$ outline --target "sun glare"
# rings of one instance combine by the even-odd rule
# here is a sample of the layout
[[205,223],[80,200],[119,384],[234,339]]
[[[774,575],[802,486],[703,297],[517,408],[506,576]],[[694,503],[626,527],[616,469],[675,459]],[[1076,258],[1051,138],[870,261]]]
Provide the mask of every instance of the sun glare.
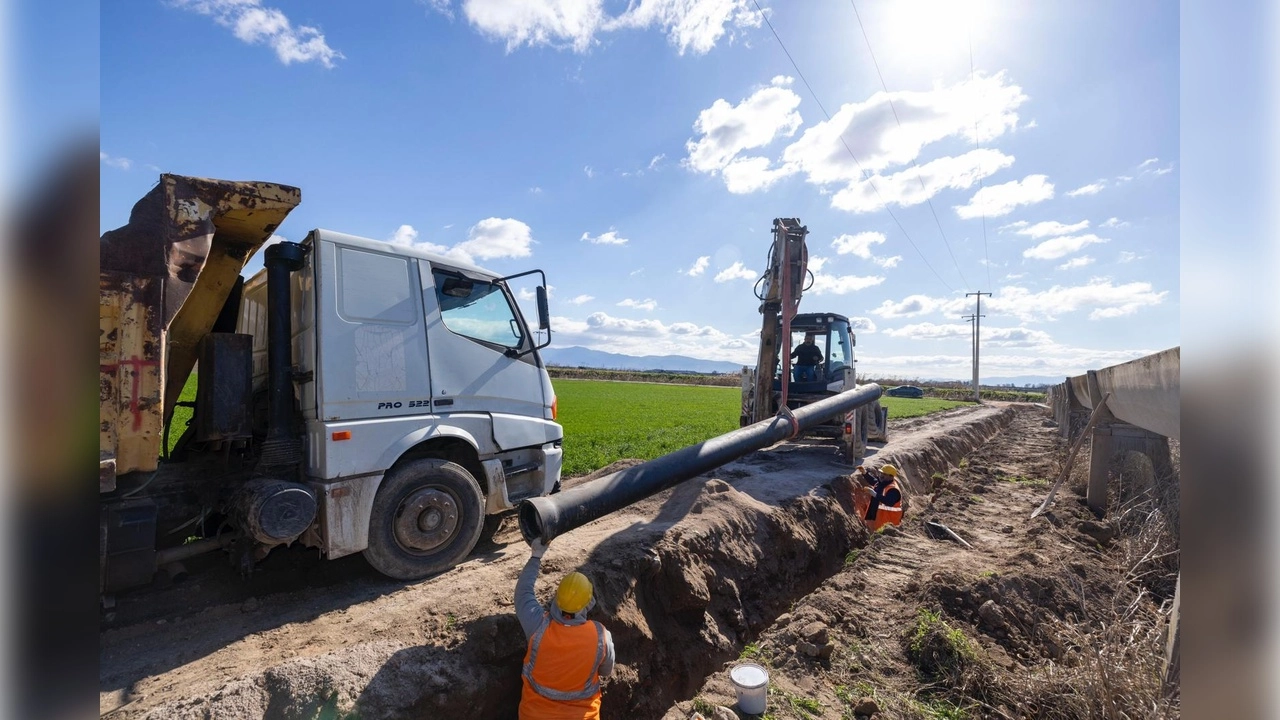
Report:
[[937,69],[935,74],[942,75],[961,70],[968,72],[970,40],[978,56],[992,36],[992,27],[996,6],[991,0],[892,0],[883,4],[860,6],[858,10],[868,9],[861,17],[878,55],[893,56],[899,65],[906,64],[920,70]]

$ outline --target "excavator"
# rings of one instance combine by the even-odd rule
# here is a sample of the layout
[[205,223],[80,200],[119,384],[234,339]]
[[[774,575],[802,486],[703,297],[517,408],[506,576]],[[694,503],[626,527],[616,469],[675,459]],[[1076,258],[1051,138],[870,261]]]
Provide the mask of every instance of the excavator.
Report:
[[[772,417],[785,409],[786,413],[856,387],[855,352],[856,336],[847,317],[834,312],[798,313],[802,294],[811,287],[813,277],[808,268],[807,229],[798,218],[778,218],[773,221],[772,236],[766,271],[754,286],[762,319],[758,357],[755,368],[743,368],[740,425],[745,426]],[[887,441],[887,410],[876,401],[829,419],[810,430],[810,434],[836,437],[843,460],[853,466],[865,455],[868,441]],[[809,337],[821,351],[821,360],[815,365],[792,367],[793,339]]]

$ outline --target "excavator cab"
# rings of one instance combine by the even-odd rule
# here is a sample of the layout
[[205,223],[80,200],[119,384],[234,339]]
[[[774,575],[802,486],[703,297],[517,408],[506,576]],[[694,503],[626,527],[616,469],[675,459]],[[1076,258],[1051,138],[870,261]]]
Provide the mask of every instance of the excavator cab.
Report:
[[[852,351],[856,341],[847,318],[841,315],[832,313],[797,314],[791,321],[791,346],[797,357],[793,358],[790,392],[804,395],[837,392],[844,388],[844,368],[854,368],[855,359]],[[814,343],[821,354],[817,365],[803,364],[800,347],[812,335]],[[781,392],[781,367],[775,367],[773,386],[775,392]],[[788,402],[793,407],[799,406]]]

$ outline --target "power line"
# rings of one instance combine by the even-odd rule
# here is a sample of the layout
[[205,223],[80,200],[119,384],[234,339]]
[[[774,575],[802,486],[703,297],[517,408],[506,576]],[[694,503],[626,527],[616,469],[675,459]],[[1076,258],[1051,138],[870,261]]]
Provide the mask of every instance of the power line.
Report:
[[[949,254],[964,284],[968,287],[968,283],[956,259],[927,190],[915,158],[913,156],[911,163],[916,173],[917,179],[926,197],[926,201]],[[854,11],[867,47],[898,128],[902,129],[901,122],[897,113],[889,90],[880,68],[854,0],[849,0]]]
[[[984,253],[985,267],[988,280],[988,286],[994,286],[991,280],[989,255],[987,244],[987,234],[985,218],[985,207],[980,205],[982,216],[982,225],[984,245]],[[975,86],[975,75],[971,31],[971,27],[967,27],[967,35],[971,75],[971,86]],[[978,120],[977,114],[975,112],[974,123],[974,142],[976,150],[981,150],[977,128]],[[978,170],[980,187],[979,194],[985,187],[981,167]]]
[[[904,236],[925,264],[940,282],[950,291],[954,292],[954,288],[949,285],[929,262],[896,216],[884,200],[868,172],[864,168],[845,140],[841,132],[839,137],[842,144],[872,189],[884,210],[888,213]],[[757,0],[752,0],[755,6],[803,83],[827,120],[831,122],[831,117],[793,58]]]

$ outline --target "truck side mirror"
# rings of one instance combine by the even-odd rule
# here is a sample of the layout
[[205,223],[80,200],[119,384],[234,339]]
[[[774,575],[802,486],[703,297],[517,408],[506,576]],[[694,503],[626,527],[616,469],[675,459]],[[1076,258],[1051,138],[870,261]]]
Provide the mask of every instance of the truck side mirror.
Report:
[[536,290],[536,299],[539,325],[539,329],[544,330],[548,330],[550,326],[549,315],[549,308],[547,292],[545,286],[539,285]]

